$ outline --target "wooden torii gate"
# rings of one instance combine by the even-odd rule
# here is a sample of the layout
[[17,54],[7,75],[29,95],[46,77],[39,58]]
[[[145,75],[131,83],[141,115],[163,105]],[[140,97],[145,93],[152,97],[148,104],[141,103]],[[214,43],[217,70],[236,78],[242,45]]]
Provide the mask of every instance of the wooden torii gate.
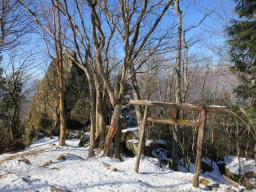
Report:
[[[129,103],[133,105],[140,105],[145,106],[145,108],[143,120],[141,127],[140,139],[138,149],[137,157],[135,167],[135,171],[138,172],[139,168],[139,164],[142,150],[143,140],[145,136],[145,126],[147,121],[155,123],[170,124],[174,125],[189,126],[194,126],[198,127],[197,150],[195,168],[193,186],[198,188],[199,184],[199,178],[201,165],[202,153],[203,141],[204,133],[206,118],[206,113],[208,112],[219,113],[228,113],[229,111],[226,106],[221,106],[213,105],[203,106],[191,104],[178,104],[166,102],[151,101],[145,100],[135,100],[129,99]],[[168,108],[172,108],[174,113],[173,116],[168,119],[156,118],[148,117],[147,114],[147,107],[150,106]],[[184,110],[199,111],[200,113],[200,121],[198,122],[191,121],[185,120],[180,120],[176,119],[174,114],[175,114],[177,110]]]

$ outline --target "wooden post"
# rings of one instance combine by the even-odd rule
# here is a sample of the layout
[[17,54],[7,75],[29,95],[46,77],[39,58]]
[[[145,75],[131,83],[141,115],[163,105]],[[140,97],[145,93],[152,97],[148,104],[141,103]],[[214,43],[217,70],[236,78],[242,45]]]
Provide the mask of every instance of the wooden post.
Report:
[[200,121],[201,123],[198,130],[197,148],[196,161],[195,165],[194,180],[193,185],[194,187],[198,187],[199,185],[199,178],[201,165],[202,153],[203,142],[204,132],[205,125],[206,119],[206,111],[204,107],[200,112]]
[[149,106],[145,106],[145,108],[143,120],[141,127],[141,130],[139,144],[138,149],[136,162],[135,167],[134,171],[135,169],[135,173],[136,171],[138,174],[140,159],[143,146],[143,142],[145,134],[145,129],[147,118],[147,107]]

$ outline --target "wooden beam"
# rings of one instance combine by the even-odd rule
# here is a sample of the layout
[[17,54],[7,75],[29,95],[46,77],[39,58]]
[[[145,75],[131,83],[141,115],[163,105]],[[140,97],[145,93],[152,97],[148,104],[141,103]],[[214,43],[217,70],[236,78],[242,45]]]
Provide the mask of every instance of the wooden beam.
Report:
[[179,120],[172,118],[167,119],[159,118],[153,118],[149,117],[148,116],[147,121],[155,123],[169,124],[174,125],[189,126],[194,126],[198,127],[200,126],[200,122],[192,122],[185,120]]
[[200,119],[201,123],[198,130],[197,148],[196,160],[195,165],[194,178],[193,185],[194,187],[198,187],[199,185],[199,178],[201,165],[202,153],[203,144],[204,132],[206,120],[206,110],[204,109],[200,111]]
[[[190,110],[199,111],[203,110],[203,107],[199,105],[191,104],[178,104],[167,102],[152,101],[144,100],[136,100],[130,99],[129,102],[130,104],[137,105],[151,106],[167,108],[174,108],[178,110]],[[204,110],[207,112],[213,112],[228,113],[229,111],[227,106],[209,105],[207,106],[205,106]]]

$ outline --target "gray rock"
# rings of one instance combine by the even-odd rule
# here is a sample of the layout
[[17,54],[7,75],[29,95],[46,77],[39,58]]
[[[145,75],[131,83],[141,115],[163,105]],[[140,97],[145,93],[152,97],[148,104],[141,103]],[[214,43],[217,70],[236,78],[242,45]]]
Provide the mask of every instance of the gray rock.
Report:
[[209,185],[208,184],[208,188],[211,190],[219,188],[219,184],[218,183],[214,183]]
[[81,147],[87,147],[89,144],[90,140],[90,136],[89,132],[86,132],[82,137],[80,140],[79,145]]
[[125,131],[127,132],[123,132],[122,135],[121,141],[122,149],[123,152],[130,156],[136,156],[137,154],[138,147],[139,141],[139,139],[137,135],[132,131]]
[[81,139],[85,133],[85,131],[83,130],[73,130],[67,129],[66,132],[66,139]]
[[[53,60],[49,66],[46,73],[33,98],[33,101],[29,116],[25,122],[24,127],[25,131],[24,138],[27,144],[28,144],[38,139],[43,136],[59,135],[59,116],[58,83],[57,69],[56,60]],[[89,120],[89,104],[88,84],[85,76],[83,71],[81,71],[73,61],[66,56],[64,56],[63,68],[64,84],[64,93],[65,111],[65,115],[67,119],[67,129],[75,129],[83,127]]]

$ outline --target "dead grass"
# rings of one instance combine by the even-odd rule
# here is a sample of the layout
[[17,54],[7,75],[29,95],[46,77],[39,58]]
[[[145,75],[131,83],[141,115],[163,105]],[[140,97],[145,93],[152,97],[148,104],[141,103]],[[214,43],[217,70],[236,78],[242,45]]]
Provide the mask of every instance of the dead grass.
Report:
[[38,149],[40,150],[36,150],[20,153],[22,154],[18,154],[12,155],[1,160],[0,159],[0,164],[2,164],[4,162],[15,159],[16,158],[24,157],[30,155],[36,155],[40,153],[45,151],[47,149]]

